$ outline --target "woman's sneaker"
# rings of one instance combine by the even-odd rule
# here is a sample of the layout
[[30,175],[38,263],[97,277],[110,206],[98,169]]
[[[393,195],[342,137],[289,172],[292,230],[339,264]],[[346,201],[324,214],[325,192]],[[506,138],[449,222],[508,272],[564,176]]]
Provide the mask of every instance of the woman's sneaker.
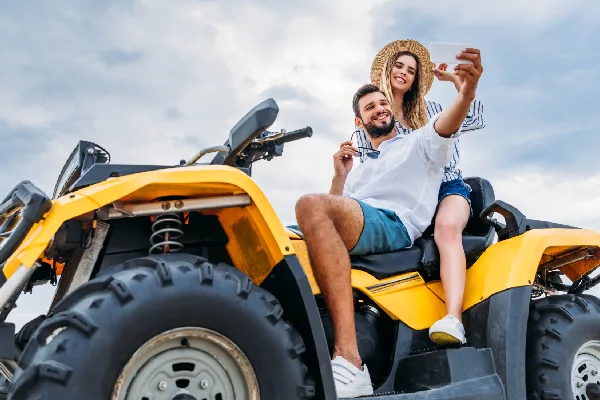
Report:
[[332,360],[332,366],[333,374],[337,395],[339,399],[354,398],[373,394],[373,389],[369,373],[366,365],[363,365],[363,371],[339,355]]
[[430,339],[436,344],[441,346],[461,344],[465,344],[466,340],[464,326],[458,319],[451,315],[447,315],[447,316],[433,324],[429,330]]

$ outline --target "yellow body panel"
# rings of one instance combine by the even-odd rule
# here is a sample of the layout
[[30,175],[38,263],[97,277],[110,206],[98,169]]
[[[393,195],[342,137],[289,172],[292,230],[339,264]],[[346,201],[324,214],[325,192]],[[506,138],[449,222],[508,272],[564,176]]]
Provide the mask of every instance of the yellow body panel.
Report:
[[[63,222],[84,215],[116,201],[128,204],[153,201],[163,196],[177,196],[193,198],[246,194],[251,198],[251,205],[243,207],[216,209],[209,212],[218,216],[229,239],[227,249],[235,267],[249,275],[258,285],[286,255],[296,254],[307,275],[314,294],[319,294],[319,288],[313,276],[305,244],[298,235],[283,227],[267,198],[250,177],[237,169],[225,166],[195,166],[183,168],[175,168],[130,175],[105,181],[53,201],[52,208],[38,224],[34,225],[21,244],[6,262],[2,272],[8,279],[21,264],[30,267],[41,258],[50,241]],[[541,261],[545,262],[569,250],[600,246],[600,236],[597,232],[579,229],[541,229],[529,231],[518,237],[493,244],[468,271],[463,309],[467,309],[503,290],[532,284]],[[364,271],[352,270],[352,286],[363,292],[394,319],[401,320],[413,329],[425,329],[445,314],[443,287],[440,282],[425,283],[418,272],[409,272],[380,281]],[[572,274],[580,274],[595,264],[589,260],[575,268],[571,265]]]
[[[40,223],[34,225],[21,244],[6,262],[2,272],[8,279],[21,264],[31,267],[40,257],[50,241],[63,222],[96,210],[115,201],[126,203],[147,202],[166,195],[196,198],[238,194],[246,194],[251,198],[252,204],[244,208],[223,209],[213,212],[222,220],[230,241],[229,246],[234,265],[247,273],[259,284],[273,266],[282,260],[284,256],[293,253],[291,243],[286,231],[265,195],[250,177],[238,169],[225,166],[193,166],[182,168],[174,168],[135,174],[108,180],[80,190],[73,194],[64,196],[54,201],[51,209]],[[242,238],[241,233],[247,234]]]
[[[529,231],[520,236],[493,244],[484,253],[468,270],[463,306],[465,310],[506,289],[531,285],[543,256],[561,245],[563,251],[584,246],[600,246],[600,236],[597,232],[580,229],[541,229]],[[443,289],[440,281],[425,283],[418,272],[405,273],[385,280],[379,280],[364,271],[353,270],[351,276],[353,287],[361,291],[388,313],[392,319],[400,320],[413,329],[419,330],[429,328],[433,323],[446,314]],[[320,293],[319,288],[314,278],[304,242],[300,240],[292,240],[297,255],[308,277],[314,294]]]

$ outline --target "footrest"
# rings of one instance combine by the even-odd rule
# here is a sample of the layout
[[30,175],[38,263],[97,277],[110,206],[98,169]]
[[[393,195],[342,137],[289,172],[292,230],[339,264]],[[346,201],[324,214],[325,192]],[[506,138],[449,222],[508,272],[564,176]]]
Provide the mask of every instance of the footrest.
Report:
[[500,379],[497,375],[490,376],[464,381],[449,385],[441,388],[414,393],[392,394],[384,394],[361,397],[366,399],[389,400],[483,400],[506,400],[502,383]]
[[15,355],[15,323],[10,323],[5,322],[0,324],[0,360],[14,361]]
[[476,349],[472,347],[465,347],[461,348],[441,350],[407,357],[399,362],[396,377],[397,384],[395,390],[403,393],[427,390],[444,387],[456,383],[494,375],[496,374],[491,349]]

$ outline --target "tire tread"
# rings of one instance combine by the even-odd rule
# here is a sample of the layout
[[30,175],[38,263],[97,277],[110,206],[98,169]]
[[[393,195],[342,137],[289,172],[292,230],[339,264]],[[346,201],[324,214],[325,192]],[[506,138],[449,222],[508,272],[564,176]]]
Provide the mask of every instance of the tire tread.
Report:
[[570,380],[571,372],[567,364],[564,347],[578,336],[582,328],[576,328],[578,323],[581,319],[600,318],[600,301],[588,295],[576,295],[568,294],[551,296],[532,302],[530,309],[526,353],[527,372],[526,383],[528,400],[553,400],[567,398],[571,398],[570,392],[571,388]]
[[[168,290],[189,279],[175,279],[195,269],[198,276],[197,284],[201,286],[214,286],[220,291],[226,292],[239,302],[253,301],[251,310],[266,319],[276,335],[283,338],[289,362],[296,365],[299,380],[296,390],[300,399],[312,398],[315,394],[315,384],[301,358],[306,351],[301,335],[284,320],[284,311],[275,297],[254,284],[249,277],[233,267],[223,264],[213,265],[203,258],[184,254],[184,261],[169,261],[153,256],[128,261],[78,288],[58,304],[53,315],[42,323],[32,337],[19,360],[20,371],[15,375],[8,398],[50,398],[67,393],[69,384],[77,368],[76,352],[86,351],[81,346],[90,346],[95,335],[103,331],[103,324],[108,315],[119,311],[115,307],[129,307],[137,302],[135,294],[136,287],[154,285],[152,290]],[[73,310],[80,304],[85,304],[85,313]],[[61,362],[55,361],[52,357],[60,357]],[[148,280],[153,275],[157,278]]]

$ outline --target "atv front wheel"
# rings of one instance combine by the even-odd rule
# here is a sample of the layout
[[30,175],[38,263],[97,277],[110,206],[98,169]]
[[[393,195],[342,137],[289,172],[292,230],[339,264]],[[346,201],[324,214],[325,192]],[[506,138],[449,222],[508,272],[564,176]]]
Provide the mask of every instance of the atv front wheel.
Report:
[[560,400],[590,400],[586,393],[587,385],[600,383],[600,299],[589,295],[555,295],[533,302],[531,306],[527,336],[527,400],[562,399]]
[[41,324],[25,349],[19,362],[23,371],[15,374],[8,399],[116,399],[120,400],[191,399],[307,399],[314,395],[314,385],[306,378],[306,368],[301,360],[304,344],[299,334],[282,319],[283,310],[274,296],[253,284],[249,278],[235,268],[222,264],[215,266],[198,257],[184,254],[171,254],[135,259],[102,274],[79,288],[58,304],[53,315]]

